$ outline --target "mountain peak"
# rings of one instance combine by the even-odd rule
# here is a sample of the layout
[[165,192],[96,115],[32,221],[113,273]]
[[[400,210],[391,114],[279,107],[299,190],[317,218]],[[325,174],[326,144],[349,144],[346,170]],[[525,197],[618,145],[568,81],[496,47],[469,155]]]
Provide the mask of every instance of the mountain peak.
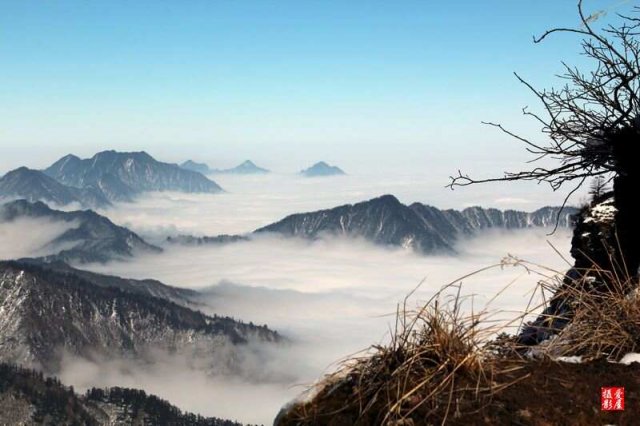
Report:
[[79,160],[81,159],[79,157],[75,155],[70,153],[61,158],[59,161]]
[[7,198],[12,199],[21,198],[30,201],[44,201],[53,203],[57,205],[66,205],[75,202],[88,207],[101,207],[109,204],[109,201],[101,194],[91,189],[82,189],[66,186],[41,171],[30,169],[26,167],[20,167],[9,172],[0,179],[0,198]]
[[336,166],[332,166],[327,163],[323,161],[319,161],[312,166],[300,172],[303,176],[310,177],[323,176],[340,175],[344,175],[346,174],[343,170]]
[[23,166],[17,168],[6,173],[5,177],[16,175],[24,174],[28,174],[32,175],[37,176],[38,172],[35,170]]
[[49,208],[46,204],[39,202],[32,203],[24,200],[18,200],[0,205],[0,221],[11,221],[21,218],[31,218],[46,219],[53,223],[67,224],[71,227],[46,244],[52,254],[46,256],[47,261],[56,260],[72,261],[81,263],[94,262],[106,262],[111,260],[131,258],[136,252],[151,253],[159,253],[161,249],[149,244],[136,234],[126,228],[118,226],[105,217],[91,210],[79,211],[60,211]]
[[402,205],[402,203],[393,195],[389,194],[385,194],[385,195],[380,196],[364,202],[365,203],[379,204],[379,203],[383,204],[396,205]]
[[202,163],[194,161],[189,159],[183,162],[180,166],[183,169],[192,171],[200,173],[204,175],[208,174],[212,171],[206,163]]
[[177,191],[193,193],[214,193],[223,191],[217,184],[200,173],[182,168],[176,164],[165,163],[156,160],[145,151],[129,152],[118,152],[114,150],[107,150],[96,153],[91,159],[76,159],[70,161],[63,158],[45,170],[46,174],[65,185],[78,188],[97,188],[109,199],[113,201],[129,201],[137,194],[147,191]]
[[125,158],[130,158],[148,161],[155,161],[155,159],[145,151],[120,152],[113,150],[107,150],[96,153],[91,159],[102,159],[106,158],[110,159]]
[[269,170],[262,168],[258,166],[250,160],[245,160],[244,162],[234,168],[222,171],[226,173],[245,174],[261,174],[268,173]]
[[488,229],[519,229],[538,227],[554,226],[557,220],[560,227],[571,226],[571,215],[576,209],[566,208],[560,217],[560,207],[550,207],[531,213],[516,211],[502,211],[491,208],[471,208],[460,211],[452,210],[442,210],[419,203],[414,203],[409,206],[402,204],[395,196],[387,194],[370,200],[336,207],[332,209],[290,215],[280,221],[254,231],[257,234],[268,232],[288,236],[307,238],[319,238],[325,235],[346,235],[365,239],[378,244],[411,248],[421,253],[453,252],[455,244],[459,237],[473,235]]

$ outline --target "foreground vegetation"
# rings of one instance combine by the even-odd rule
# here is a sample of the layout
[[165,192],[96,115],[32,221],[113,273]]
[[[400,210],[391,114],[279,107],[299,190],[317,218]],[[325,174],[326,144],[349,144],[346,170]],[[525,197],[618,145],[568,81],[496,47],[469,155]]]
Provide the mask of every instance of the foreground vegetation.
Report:
[[[561,293],[572,303],[571,320],[551,338],[535,346],[521,344],[517,334],[508,334],[508,330],[515,329],[542,306],[532,306],[509,322],[495,325],[495,312],[463,313],[467,301],[460,296],[460,283],[450,284],[417,311],[407,311],[406,305],[399,309],[396,329],[389,344],[374,347],[364,355],[344,362],[338,371],[326,377],[302,400],[283,410],[277,421],[277,425],[367,425],[506,424],[537,425],[562,424],[635,424],[635,413],[640,412],[640,396],[636,390],[640,381],[640,364],[625,365],[612,362],[640,349],[640,292],[627,292],[625,280],[617,280],[618,285],[594,292],[592,275],[603,271],[586,271],[568,287],[564,276],[549,277],[540,282],[540,291],[557,298]],[[627,390],[625,411],[609,412],[600,410],[600,390],[601,386],[624,386]],[[547,270],[510,258],[507,263],[547,276]],[[580,360],[582,363],[567,363],[560,360]]]

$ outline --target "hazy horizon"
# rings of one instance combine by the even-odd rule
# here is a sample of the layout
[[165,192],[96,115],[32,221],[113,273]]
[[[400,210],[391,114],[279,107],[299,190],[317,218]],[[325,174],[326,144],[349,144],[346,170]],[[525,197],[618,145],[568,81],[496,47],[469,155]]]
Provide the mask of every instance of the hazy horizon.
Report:
[[[275,171],[294,172],[322,159],[354,173],[438,168],[434,177],[444,182],[459,169],[487,176],[522,167],[529,157],[519,143],[480,121],[501,122],[525,135],[540,140],[539,126],[521,115],[522,106],[536,107],[536,99],[512,75],[515,70],[541,88],[562,82],[552,76],[562,71],[561,60],[580,65],[576,37],[555,37],[542,44],[534,44],[531,37],[555,25],[572,27],[578,20],[574,1],[429,3],[409,0],[389,6],[387,2],[261,2],[256,0],[207,2],[138,1],[135,5],[113,2],[97,4],[71,0],[45,3],[28,1],[2,3],[0,19],[1,84],[0,113],[0,174],[22,165],[41,169],[69,152],[86,158],[101,150],[147,151],[162,161],[179,162],[189,159],[207,162],[213,167],[231,167],[248,158]],[[585,3],[587,13],[627,11],[628,1],[593,0]],[[601,13],[598,23],[605,26],[610,16]]]

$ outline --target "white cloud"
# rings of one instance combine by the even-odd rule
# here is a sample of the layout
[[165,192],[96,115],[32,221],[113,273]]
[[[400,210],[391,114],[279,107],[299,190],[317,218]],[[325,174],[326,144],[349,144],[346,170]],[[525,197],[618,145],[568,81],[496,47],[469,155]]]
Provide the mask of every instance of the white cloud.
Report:
[[50,242],[61,235],[68,230],[77,226],[77,223],[71,222],[54,221],[47,219],[21,218],[8,222],[0,222],[0,260],[15,259],[25,257],[37,257],[55,253],[59,251],[62,247],[49,245]]
[[[139,278],[154,278],[175,286],[201,289],[205,293],[210,312],[268,325],[289,337],[292,343],[276,350],[266,347],[247,346],[244,358],[245,373],[239,377],[209,377],[185,364],[183,360],[164,357],[151,366],[136,366],[116,360],[98,365],[68,357],[61,379],[78,387],[119,385],[142,388],[171,401],[182,409],[249,422],[269,424],[281,406],[304,389],[340,359],[386,339],[398,304],[424,279],[410,302],[411,307],[430,298],[442,285],[475,270],[499,262],[507,253],[562,270],[566,265],[545,240],[552,240],[561,253],[568,253],[570,234],[564,229],[550,237],[541,229],[510,233],[493,233],[460,242],[458,256],[423,256],[401,249],[387,249],[360,240],[342,239],[315,242],[269,237],[227,245],[197,247],[167,246],[163,254],[137,256],[134,261],[85,266],[97,272]],[[149,193],[135,203],[118,205],[103,211],[110,219],[160,241],[164,236],[185,233],[207,235],[245,233],[291,214],[361,201],[390,192],[406,203],[418,201],[441,207],[459,207],[466,203],[487,206],[497,192],[490,187],[479,187],[478,191],[450,191],[443,188],[444,182],[426,173],[420,176],[350,176],[315,180],[276,174],[264,176],[215,176],[228,193],[217,195],[195,195],[171,193]],[[507,284],[516,280],[493,304],[496,309],[522,310],[530,300],[530,291],[540,277],[518,268],[496,268],[464,280],[464,294],[474,294],[474,309],[480,307]],[[0,229],[0,253],[5,256],[34,255],[42,245],[65,230],[45,223],[21,223]],[[517,188],[509,196],[513,205],[520,198],[531,200],[531,208],[553,203]],[[501,207],[516,207],[505,201]]]
[[[208,247],[170,247],[161,255],[140,257],[134,262],[90,266],[95,271],[142,278],[151,277],[175,286],[197,288],[206,293],[210,312],[227,315],[260,324],[265,323],[290,337],[293,343],[279,351],[273,351],[261,357],[261,367],[277,376],[284,367],[291,376],[289,384],[274,380],[257,384],[235,379],[230,387],[226,380],[201,378],[202,393],[222,398],[229,410],[222,413],[213,405],[206,406],[180,396],[179,388],[188,393],[194,385],[191,380],[176,378],[193,373],[176,370],[165,379],[152,375],[134,374],[136,385],[170,398],[182,408],[213,415],[221,415],[246,421],[270,422],[282,405],[302,390],[297,384],[310,384],[339,359],[386,339],[398,303],[424,279],[411,301],[412,306],[428,299],[444,284],[482,267],[500,262],[503,257],[510,254],[562,270],[565,266],[563,261],[545,241],[550,238],[561,252],[567,253],[571,235],[565,230],[548,238],[543,229],[510,233],[491,233],[461,243],[459,256],[421,256],[405,250],[377,247],[363,241],[344,239],[311,242],[267,237],[250,242]],[[477,310],[509,283],[517,279],[491,306],[504,310],[521,310],[526,307],[539,276],[527,274],[522,268],[494,269],[464,280],[463,294],[476,294],[473,305]],[[250,414],[246,413],[247,395],[259,404],[252,404]],[[95,374],[89,383],[100,382],[100,374]],[[500,316],[507,319],[511,314],[505,313]]]
[[525,183],[509,187],[510,195],[493,202],[495,194],[504,194],[504,185],[480,185],[473,189],[461,188],[455,191],[445,188],[448,181],[447,175],[424,174],[368,175],[352,175],[322,178],[306,178],[295,175],[272,174],[255,176],[217,175],[212,176],[227,192],[223,194],[191,194],[164,192],[144,194],[136,203],[120,203],[116,207],[99,211],[119,224],[130,227],[137,232],[153,236],[164,236],[186,233],[197,235],[209,235],[245,233],[281,219],[290,214],[325,209],[366,200],[385,194],[392,194],[405,204],[420,202],[442,208],[461,208],[476,205],[532,210],[545,205],[561,205],[564,195],[560,193],[550,193],[542,187]]

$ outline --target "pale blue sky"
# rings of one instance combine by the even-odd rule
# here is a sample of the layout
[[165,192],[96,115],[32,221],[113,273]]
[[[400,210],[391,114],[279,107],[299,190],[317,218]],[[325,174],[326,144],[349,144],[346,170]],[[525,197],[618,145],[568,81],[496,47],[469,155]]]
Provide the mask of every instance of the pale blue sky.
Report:
[[[535,102],[511,74],[515,70],[542,87],[550,85],[562,59],[578,62],[579,39],[564,35],[535,46],[530,38],[555,25],[571,26],[577,23],[575,0],[497,1],[321,1],[215,0],[59,1],[0,0],[0,173],[23,164],[38,168],[71,151],[84,157],[102,149],[144,150],[166,161],[203,160],[216,167],[229,166],[248,158],[274,169],[292,172],[322,158],[353,171],[400,167],[441,169],[507,167],[526,159],[522,147],[479,123],[483,120],[501,121],[531,135],[537,127],[522,120],[519,109]],[[606,8],[610,13],[629,10],[630,2],[584,1],[588,12]]]

